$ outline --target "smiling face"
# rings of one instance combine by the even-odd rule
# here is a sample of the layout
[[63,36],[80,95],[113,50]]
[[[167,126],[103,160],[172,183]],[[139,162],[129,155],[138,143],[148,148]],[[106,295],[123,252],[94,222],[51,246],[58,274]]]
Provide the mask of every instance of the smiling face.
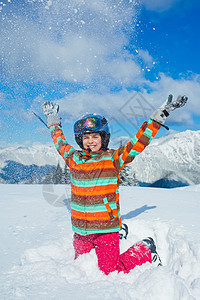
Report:
[[85,150],[89,149],[93,152],[99,151],[101,148],[101,135],[98,133],[90,133],[88,134],[84,134],[83,137],[83,147]]

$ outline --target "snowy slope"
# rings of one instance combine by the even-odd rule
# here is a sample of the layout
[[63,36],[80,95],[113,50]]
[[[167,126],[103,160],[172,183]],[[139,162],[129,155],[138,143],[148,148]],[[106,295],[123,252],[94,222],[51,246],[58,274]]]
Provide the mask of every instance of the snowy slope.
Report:
[[132,169],[135,173],[138,180],[142,182],[151,183],[155,182],[163,178],[170,180],[180,181],[189,185],[196,184],[200,184],[200,131],[188,131],[173,134],[157,139],[153,140],[149,146],[138,156],[132,164]]
[[147,236],[151,236],[156,240],[158,251],[165,266],[157,268],[148,263],[134,269],[128,274],[114,272],[107,276],[98,270],[96,257],[94,251],[80,257],[74,262],[73,258],[72,233],[70,221],[70,214],[68,204],[70,194],[69,187],[59,186],[23,185],[0,185],[0,250],[1,256],[0,267],[1,271],[0,280],[0,291],[1,299],[76,299],[102,299],[165,300],[200,299],[200,224],[199,220],[200,208],[200,185],[168,190],[136,187],[121,187],[120,196],[122,219],[129,225],[129,234],[128,239],[121,242],[121,253],[135,242]]

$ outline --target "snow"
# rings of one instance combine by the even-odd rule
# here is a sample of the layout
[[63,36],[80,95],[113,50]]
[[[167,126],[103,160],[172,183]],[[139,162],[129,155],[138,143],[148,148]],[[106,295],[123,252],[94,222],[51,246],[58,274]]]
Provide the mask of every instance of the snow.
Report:
[[200,185],[171,189],[161,189],[134,187],[120,187],[120,200],[122,217],[129,227],[128,239],[121,242],[121,253],[134,243],[148,236],[152,236],[155,240],[163,263],[162,267],[155,267],[148,263],[134,269],[128,274],[114,272],[107,276],[98,269],[96,256],[94,251],[79,257],[75,262],[72,241],[73,233],[71,227],[69,206],[65,204],[69,202],[69,186],[60,185],[50,189],[50,193],[57,195],[58,201],[51,205],[44,193],[42,185],[0,185],[0,250],[1,256],[0,267],[1,271],[0,278],[0,291],[1,299],[110,299],[148,299],[157,300],[200,299],[200,224],[199,220],[200,206]]

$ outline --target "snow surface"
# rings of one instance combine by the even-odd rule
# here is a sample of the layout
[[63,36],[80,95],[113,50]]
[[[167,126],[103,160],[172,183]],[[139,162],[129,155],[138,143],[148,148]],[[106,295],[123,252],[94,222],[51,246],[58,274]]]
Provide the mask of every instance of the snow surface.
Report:
[[1,270],[0,279],[0,298],[8,300],[13,299],[126,299],[178,300],[200,299],[200,224],[199,220],[200,208],[200,185],[174,189],[161,189],[134,187],[120,187],[121,211],[123,219],[129,226],[129,235],[127,240],[123,240],[120,245],[122,253],[134,243],[148,236],[152,236],[156,242],[158,251],[163,261],[163,266],[156,268],[149,263],[137,267],[128,274],[114,272],[107,276],[98,269],[96,256],[93,250],[74,261],[74,253],[72,243],[73,234],[70,222],[69,202],[70,188],[63,185],[47,187],[40,185],[0,185],[0,266]]

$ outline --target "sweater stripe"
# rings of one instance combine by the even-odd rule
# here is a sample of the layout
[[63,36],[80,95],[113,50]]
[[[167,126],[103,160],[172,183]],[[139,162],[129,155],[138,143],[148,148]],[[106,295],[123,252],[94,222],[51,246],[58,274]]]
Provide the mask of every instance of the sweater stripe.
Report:
[[[102,211],[90,212],[86,212],[82,213],[82,211],[73,210],[72,208],[71,212],[71,216],[80,220],[91,221],[101,220],[105,220],[110,221],[110,218],[109,211],[106,210]],[[113,209],[113,215],[118,215],[117,210],[118,209]]]
[[89,179],[85,178],[81,180],[79,179],[72,178],[72,184],[77,187],[88,187],[86,188],[96,187],[97,185],[97,183],[100,188],[104,186],[106,186],[111,184],[115,185],[116,183],[116,179],[115,177],[111,178],[107,177],[105,181],[105,178],[98,179],[98,178],[93,179]]
[[[97,230],[91,229],[82,229],[78,227],[74,226],[72,226],[73,231],[81,235],[83,235],[96,234],[97,232]],[[120,226],[116,226],[118,227],[103,229],[102,228],[100,232],[103,233],[108,233],[117,232],[121,229]]]
[[103,195],[107,195],[109,193],[116,192],[116,184],[111,185],[106,185],[106,189],[102,189],[102,187],[101,186],[89,187],[78,187],[72,184],[71,182],[71,191],[78,196],[80,195],[85,196],[99,195],[99,196]]
[[[71,203],[71,209],[81,212],[85,212],[85,210],[90,213],[94,211],[95,210],[97,212],[105,212],[106,210],[106,208],[104,204],[94,205],[96,206],[92,205],[88,205],[85,207],[84,205],[80,205],[75,203]],[[109,203],[111,209],[116,209],[116,202],[112,203]]]

